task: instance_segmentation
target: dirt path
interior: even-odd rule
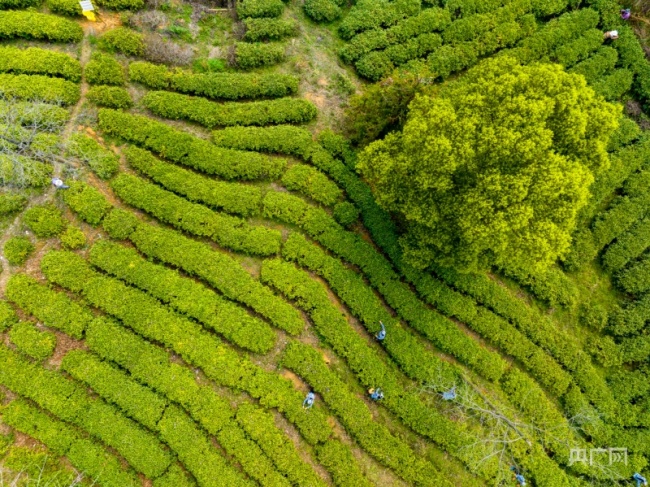
[[[76,121],[84,102],[88,86],[83,77],[80,87],[81,96],[78,102],[72,109],[69,121],[64,128],[61,134],[62,143],[66,141],[74,131],[76,125]],[[0,237],[0,252],[4,247],[6,241],[17,233],[20,227],[22,219],[22,211]],[[45,190],[43,194],[30,199],[28,203],[27,208],[37,205],[45,204],[53,199],[56,192],[55,187],[51,186]],[[80,62],[83,68],[90,59],[91,50],[89,40],[89,29],[84,29],[84,36],[82,40]],[[11,274],[10,266],[4,256],[0,254],[0,261],[2,265],[2,269],[0,273],[0,292],[4,294],[7,282]],[[53,177],[61,177],[65,163],[56,159],[53,163]],[[42,254],[50,246],[46,244],[43,246],[37,246],[38,252],[28,260],[39,260]]]

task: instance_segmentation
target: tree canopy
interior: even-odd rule
[[[542,270],[568,251],[578,211],[586,204],[594,176],[610,165],[606,148],[610,135],[617,127],[621,110],[594,93],[582,76],[566,73],[561,66],[550,64],[520,65],[516,60],[504,56],[483,62],[458,80],[444,85],[434,93],[419,95],[411,102],[407,119],[402,132],[393,132],[366,147],[359,159],[358,168],[370,184],[380,205],[397,215],[406,227],[402,240],[406,260],[422,269],[432,262],[467,270],[476,270],[490,265]]]

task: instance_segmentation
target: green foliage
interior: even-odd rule
[[[200,73],[218,73],[224,71],[226,68],[226,62],[222,59],[213,58],[207,59],[203,58],[201,59],[197,59],[193,62],[192,67],[195,72]]]
[[[12,326],[18,322],[18,317],[16,313],[12,307],[8,302],[4,300],[0,300],[0,331],[4,331]]]
[[[221,334],[240,347],[259,353],[267,353],[275,344],[275,334],[266,323],[247,314],[244,309],[224,299],[203,285],[187,278],[181,277],[177,272],[149,262],[138,254],[135,250],[107,242],[99,242],[91,248],[90,257],[91,263],[102,270],[140,288],[189,317],[195,319]],[[295,334],[295,330],[287,329],[290,333]]]
[[[82,438],[69,426],[65,423],[52,418],[26,402],[19,399],[11,402],[3,411],[3,421],[18,430],[40,441],[56,454],[65,455],[72,465],[94,478],[101,479],[102,485],[106,487],[137,487],[139,480],[133,473],[124,469],[117,458],[90,440]]]
[[[617,273],[616,278],[617,285],[626,292],[633,294],[643,293],[650,290],[650,254],[645,254],[642,258],[627,268]]]
[[[255,42],[265,40],[280,40],[287,37],[294,37],[298,32],[297,24],[294,20],[267,18],[247,18],[243,20],[246,31],[243,39],[249,42]]]
[[[93,172],[103,179],[109,179],[113,177],[119,169],[119,158],[112,151],[105,148],[98,142],[94,139],[82,133],[74,133],[68,139],[66,147],[66,151],[68,156],[76,157],[89,166]]]
[[[348,14],[338,26],[339,35],[344,39],[350,39],[355,35],[364,31],[392,26],[404,18],[419,14],[420,2],[412,2],[401,0],[390,2],[387,0],[359,0],[352,8]]]
[[[552,267],[543,271],[535,272],[529,272],[521,269],[517,269],[510,267],[505,267],[501,269],[504,274],[518,281],[521,285],[529,290],[537,298],[547,303],[550,307],[563,306],[568,308],[572,308],[578,300],[578,289],[573,281],[568,277],[557,267]]]
[[[153,487],[195,487],[196,483],[190,475],[177,464],[173,464],[165,474],[153,481]]]
[[[239,18],[244,18],[251,17],[255,18],[272,17],[278,17],[282,14],[284,7],[282,0],[243,0],[237,3],[236,8],[237,14]]]
[[[37,75],[22,75],[0,74],[0,96],[11,99],[14,98],[21,100],[37,100],[55,104],[59,103],[65,105],[74,105],[80,99],[80,89],[79,85],[63,79]]]
[[[281,235],[279,231],[260,226],[255,226],[238,218],[217,213],[204,206],[186,201],[187,200],[146,181],[131,175],[121,174],[111,182],[111,186],[116,195],[126,203],[150,214],[159,220],[197,236],[209,237],[223,247],[248,254],[265,256],[277,253],[280,247]]]
[[[144,0],[97,0],[97,3],[101,6],[113,10],[139,10],[145,7],[145,3]]]
[[[0,347],[0,367],[2,384],[14,392],[32,400],[61,420],[67,421],[83,429],[109,446],[115,448],[135,469],[149,477],[157,477],[165,471],[171,462],[171,455],[162,446],[153,434],[144,430],[122,414],[113,406],[99,399],[93,398],[75,382],[69,380],[59,373],[45,369],[23,359],[17,354],[6,348]]]
[[[350,202],[345,201],[339,203],[335,205],[333,211],[333,215],[337,222],[344,227],[348,227],[357,221],[359,217],[359,210]]]
[[[245,70],[275,65],[285,60],[285,45],[278,43],[258,43],[238,42],[235,46],[235,64],[240,68]]]
[[[100,46],[105,49],[111,52],[118,52],[127,55],[139,57],[144,54],[145,47],[143,35],[130,29],[123,27],[118,27],[107,32],[100,37]]]
[[[68,110],[62,107],[41,102],[22,102],[14,100],[0,100],[0,116],[13,118],[17,124],[24,126],[39,125],[43,131],[57,131],[70,119],[70,114]]]
[[[74,181],[70,184],[70,188],[63,193],[63,200],[82,220],[94,226],[98,225],[109,210],[111,206],[103,195],[94,187],[86,183],[79,181]]]
[[[288,190],[300,192],[314,200],[327,206],[331,206],[337,202],[342,196],[342,191],[318,169],[307,165],[297,164],[289,167],[282,177],[281,182]]]
[[[314,144],[311,133],[307,129],[286,125],[262,128],[254,127],[231,127],[211,133],[213,141],[216,145],[243,150],[250,150],[263,152],[284,154],[307,158]]]
[[[266,178],[275,179],[281,174],[286,164],[284,160],[257,154],[219,148],[204,140],[172,128],[165,124],[146,117],[133,115],[109,109],[101,109],[99,113],[99,124],[101,129],[111,135],[122,138],[150,150],[171,161],[185,165],[210,175],[215,175],[228,179],[245,179],[250,180]]]
[[[46,238],[58,235],[65,229],[65,222],[60,211],[55,207],[51,205],[40,205],[34,206],[25,211],[23,218],[24,223],[29,229],[33,231],[35,235],[42,238]]]
[[[91,57],[90,61],[84,66],[84,75],[87,82],[92,85],[124,85],[125,79],[123,68],[121,64],[109,55],[98,52],[94,52]]]
[[[154,89],[168,89],[188,94],[192,94],[209,98],[234,100],[265,97],[279,97],[286,96],[296,93],[298,89],[298,77],[277,73],[260,74],[228,73],[210,73],[206,74],[192,73],[176,69],[170,70],[164,66],[143,62],[132,62],[129,67],[129,74],[131,81],[140,83]]]
[[[522,66],[510,58],[487,61],[460,80],[445,87],[436,98],[421,96],[410,105],[409,117],[402,132],[389,134],[384,140],[373,143],[360,156],[358,167],[369,180],[380,205],[399,214],[408,224],[407,234],[401,240],[407,260],[420,267],[436,261],[469,269],[481,268],[492,264],[542,270],[567,252],[578,211],[587,203],[589,183],[609,164],[605,146],[619,119],[616,108],[598,99],[582,78],[564,73],[560,68],[552,65]],[[538,117],[517,117],[517,112],[534,110],[540,109]],[[561,112],[556,105],[560,93],[568,93]],[[544,79],[544,86],[534,83],[521,84],[532,79]],[[516,141],[525,136],[530,143],[523,146]],[[471,171],[473,178],[459,178],[466,171]],[[476,101],[475,92],[484,95],[480,102]],[[524,102],[523,92],[532,97]],[[430,133],[441,139],[433,142]],[[525,134],[536,133],[534,140]],[[514,92],[521,96],[513,102]],[[482,164],[486,157],[491,163]]]
[[[129,108],[134,104],[128,91],[122,87],[110,86],[95,86],[90,88],[86,94],[87,99],[98,106],[112,108],[125,109]]]
[[[66,54],[44,49],[36,48],[28,48],[24,49],[8,46],[4,46],[0,48],[0,72],[7,72],[17,74],[40,74],[61,77],[74,82],[79,82],[81,79],[81,67],[79,61]]]
[[[112,238],[119,239],[126,239],[134,232],[139,222],[136,216],[132,212],[117,208],[113,208],[103,220],[103,228]]]
[[[10,237],[5,243],[3,251],[5,257],[10,264],[18,266],[24,264],[28,257],[31,255],[35,248],[29,239],[21,236],[22,237]]]
[[[42,361],[51,356],[56,346],[56,336],[52,333],[39,330],[31,323],[27,322],[20,322],[13,326],[9,333],[10,339],[19,351],[39,361]]]
[[[56,13],[62,15],[74,17],[82,17],[82,11],[81,7],[78,2],[76,2],[73,0],[46,0],[47,5],[51,12]]]
[[[81,41],[83,34],[82,28],[75,22],[52,15],[28,11],[4,11],[0,13],[0,39],[12,39],[21,38],[54,42],[68,43]]]
[[[243,184],[219,181],[212,178],[205,177],[196,173],[162,161],[156,158],[148,151],[130,145],[124,152],[127,162],[131,167],[169,190],[181,195],[193,202],[202,203],[214,208],[244,216],[251,216],[260,213],[262,193],[259,187]]]
[[[41,0],[3,0],[0,4],[0,10],[19,9],[26,9],[31,7],[35,7],[40,6]]]
[[[642,255],[650,246],[650,218],[647,217],[636,222],[630,230],[617,237],[616,241],[608,247],[602,258],[603,266],[610,271],[622,269],[631,261]]]
[[[166,118],[177,119],[184,119],[196,122],[208,128],[213,128],[218,126],[249,125],[261,125],[291,123],[306,123],[316,117],[317,109],[310,101],[298,98],[283,98],[279,99],[244,103],[239,102],[223,103],[216,103],[203,98],[163,91],[151,91],[142,99],[142,103],[155,114]]]
[[[4,193],[0,195],[0,216],[9,215],[17,212],[22,210],[26,206],[27,202],[27,198],[23,195],[18,193]]]
[[[597,331],[602,331],[608,323],[608,314],[606,309],[599,303],[587,303],[581,306],[579,318],[582,325]]]
[[[70,249],[79,249],[83,247],[86,243],[86,237],[82,230],[75,226],[69,225],[64,233],[60,237],[62,243],[65,248]]]
[[[93,317],[92,313],[71,300],[63,294],[54,291],[38,283],[35,279],[24,274],[15,274],[8,281],[6,292],[7,298],[18,306],[39,319],[42,323],[50,328],[60,330],[76,339],[81,339],[84,330]]]
[[[356,463],[349,447],[340,442],[329,441],[317,447],[316,452],[318,460],[331,474],[335,484],[344,487],[369,487],[372,485],[368,479],[366,479]]]
[[[339,18],[342,12],[341,8],[332,0],[306,0],[304,4],[304,10],[308,17],[317,22],[331,22]]]

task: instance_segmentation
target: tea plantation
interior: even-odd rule
[[[650,13],[642,2],[621,4],[611,0],[241,0],[231,2],[174,0],[94,0],[94,21],[75,0],[0,0],[0,486],[211,487],[520,486],[569,487],[641,485],[650,472],[650,123],[650,50],[644,39]],[[408,223],[389,210],[362,170],[373,141],[405,127],[409,103],[444,93],[442,89],[501,59],[519,66],[557,65],[615,113],[606,148],[606,167],[589,182],[589,198],[578,211],[568,249],[544,270],[494,265],[470,270],[436,260],[418,266],[402,244]]]

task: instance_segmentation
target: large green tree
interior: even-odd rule
[[[537,271],[544,269],[568,251],[577,213],[587,202],[593,177],[609,165],[606,144],[620,117],[620,107],[608,103],[588,87],[583,76],[566,73],[560,65],[542,64],[522,66],[516,60],[504,56],[485,61],[459,78],[426,95],[419,95],[411,102],[407,119],[401,132],[394,132],[366,147],[359,159],[358,168],[371,185],[379,204],[396,215],[406,225],[402,241],[406,260],[420,268],[434,262],[467,270],[475,270],[491,266],[519,267]]]

